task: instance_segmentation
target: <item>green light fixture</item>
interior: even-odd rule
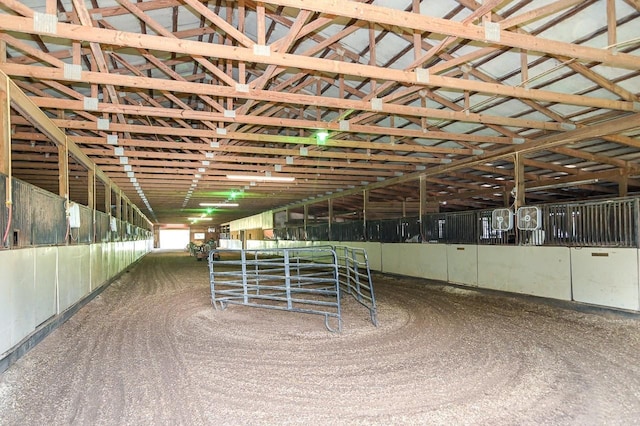
[[[328,131],[324,130],[321,130],[316,133],[316,139],[317,145],[325,145],[327,140],[328,140],[329,135]]]

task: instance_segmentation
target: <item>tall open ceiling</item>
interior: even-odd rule
[[[198,203],[238,201],[239,208],[214,211],[214,224],[285,206],[323,209],[329,197],[343,215],[362,208],[363,189],[379,215],[414,209],[420,196],[420,179],[431,208],[453,210],[508,205],[515,178],[514,164],[522,165],[528,203],[623,195],[640,190],[640,101],[640,0],[377,0],[373,1],[287,0],[276,1],[168,0],[0,0],[0,40],[6,43],[6,61],[0,67],[102,169],[151,220],[161,223],[182,223],[205,210]],[[13,175],[57,193],[58,149],[24,117],[13,111]],[[87,171],[71,162],[71,194],[81,202],[86,195]],[[292,183],[229,180],[228,175],[295,177]],[[326,142],[315,137],[322,128],[330,133]]]

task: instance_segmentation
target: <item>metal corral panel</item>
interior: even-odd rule
[[[57,303],[56,296],[57,274],[57,265],[58,259],[57,257],[58,247],[39,247],[34,249],[35,259],[35,321],[37,326],[56,314]]]
[[[638,250],[630,248],[571,248],[571,268],[574,300],[587,303],[632,310],[640,310],[639,291]]]

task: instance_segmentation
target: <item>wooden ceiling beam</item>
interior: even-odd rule
[[[487,42],[484,28],[476,25],[466,25],[460,22],[407,12],[389,8],[354,2],[337,2],[329,0],[269,0],[268,3],[313,11],[333,15],[337,14],[343,16],[375,23],[382,23],[419,31],[453,36],[485,43]],[[569,51],[572,57],[582,60],[599,62],[606,65],[631,69],[640,69],[640,58],[636,56],[627,54],[618,54],[624,56],[618,57],[607,50],[546,39],[500,30],[499,39],[490,43],[512,48],[519,48],[554,55],[566,55]]]
[[[331,61],[326,59],[273,52],[268,56],[255,54],[252,50],[246,48],[218,45],[215,51],[217,58],[296,68],[300,68],[300,64],[304,64],[304,68],[324,72],[367,77],[373,79],[388,80],[424,86],[444,87],[459,90],[464,90],[495,95],[569,104],[627,111],[635,111],[633,102],[620,101],[514,87],[433,75],[425,82],[414,72],[350,63]],[[210,44],[188,40],[177,40],[170,32],[164,37],[93,28],[89,32],[82,26],[58,23],[56,37],[130,47],[189,54],[202,64],[208,64],[210,72],[212,64],[202,58],[211,54]],[[33,29],[33,18],[28,18],[0,15],[0,28],[23,33],[52,36],[51,34]],[[632,61],[638,62],[636,68],[640,68],[640,58],[630,55],[620,53],[616,55],[601,52],[601,49],[588,48],[601,53],[603,59],[608,55],[618,59],[623,57],[636,58]],[[236,82],[226,78],[222,80],[234,88]],[[578,53],[565,47],[564,54],[568,51]],[[531,36],[526,36],[534,40],[541,40]],[[132,12],[136,9],[130,2]],[[411,17],[417,15],[408,13]],[[218,68],[213,67],[218,74]],[[122,3],[127,0],[118,0]]]
[[[221,86],[153,78],[124,76],[112,74],[108,76],[96,72],[83,71],[83,81],[94,84],[106,84],[110,82],[118,86],[133,88],[200,94],[258,100],[264,99],[285,104],[316,105],[344,110],[357,110],[373,112],[370,102],[349,100],[288,93],[259,90],[253,90],[248,93],[239,92],[232,88]],[[556,131],[563,131],[560,123],[486,115],[417,107],[384,103],[383,107],[384,113],[421,117],[491,124]],[[7,63],[0,65],[1,70],[12,76],[27,77],[48,80],[65,81],[62,69],[40,67]],[[335,128],[338,129],[338,123],[333,123]],[[332,127],[328,123],[326,127]]]

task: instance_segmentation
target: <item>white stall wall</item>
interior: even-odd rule
[[[15,345],[35,328],[36,317],[33,306],[35,297],[34,248],[0,252],[2,269],[2,279],[0,279],[0,354]]]
[[[35,259],[34,281],[35,285],[35,325],[39,325],[56,314],[57,310],[57,301],[56,296],[58,275],[57,271],[58,263],[58,251],[57,247],[39,247],[34,249]]]
[[[382,244],[382,272],[446,281],[448,276],[447,265],[447,251],[445,245],[437,244],[424,244],[399,243],[395,244]],[[348,246],[351,243],[342,243]]]
[[[91,245],[27,248],[0,251],[0,269],[2,273],[0,280],[0,359],[14,347],[32,334],[39,325],[78,303],[85,297],[130,265],[135,257],[136,247],[143,248],[141,256],[152,249],[153,240],[141,242],[102,243]]]
[[[447,269],[448,281],[452,283],[471,286],[478,286],[478,246],[474,245],[452,244],[454,245],[447,245]]]
[[[571,252],[571,269],[573,284],[573,294],[574,300],[587,303],[632,310],[640,311],[639,290],[638,250],[621,248],[572,248]]]
[[[571,300],[571,262],[569,248],[563,247],[544,247],[522,246],[515,247],[501,246],[478,246],[478,287],[564,300]]]

